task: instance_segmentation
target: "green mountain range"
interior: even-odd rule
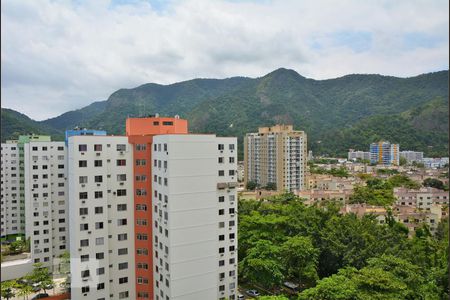
[[[61,139],[65,130],[76,126],[104,130],[111,134],[124,134],[125,119],[129,116],[142,116],[156,113],[169,116],[178,115],[189,120],[190,131],[198,133],[216,133],[223,136],[237,136],[242,146],[242,138],[246,132],[255,132],[259,126],[267,126],[279,123],[293,124],[296,129],[307,131],[308,137],[308,148],[316,154],[345,156],[349,148],[368,151],[369,143],[383,139],[400,144],[400,149],[424,151],[426,156],[448,156],[448,70],[425,74],[409,78],[375,75],[349,75],[334,79],[318,80],[306,78],[291,70],[280,68],[260,78],[235,77],[226,79],[197,79],[166,85],[150,83],[131,89],[121,89],[115,92],[105,101],[95,102],[81,109],[65,113],[55,118],[37,122],[15,111],[2,108],[2,141],[27,132],[47,133]]]

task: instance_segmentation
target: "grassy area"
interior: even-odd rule
[[[23,240],[25,239],[25,235],[23,234],[14,234],[12,235],[8,235],[4,237],[2,237],[1,236],[0,241],[4,242],[2,241],[16,241],[18,237],[22,239]]]

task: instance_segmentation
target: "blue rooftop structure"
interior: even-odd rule
[[[68,144],[68,138],[71,136],[79,136],[83,135],[90,136],[106,136],[107,134],[107,132],[102,130],[82,129],[76,129],[78,128],[71,130],[66,130],[65,133],[65,141],[66,147]]]

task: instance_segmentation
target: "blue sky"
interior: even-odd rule
[[[63,1],[43,0],[7,0],[1,2],[1,39],[2,107],[12,108],[39,120],[56,116],[69,110],[77,109],[99,100],[106,100],[116,89],[133,87],[150,82],[166,84],[194,78],[224,78],[234,76],[260,77],[280,67],[290,68],[307,77],[317,79],[333,78],[353,73],[371,73],[407,77],[448,68],[449,54],[449,4],[447,0],[386,0],[374,1],[346,0],[337,2],[333,0],[300,1],[296,0],[119,0],[67,0]]]

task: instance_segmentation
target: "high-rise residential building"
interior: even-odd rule
[[[10,235],[25,234],[25,220],[23,207],[20,202],[20,186],[19,163],[19,151],[17,141],[7,141],[1,144],[1,237],[6,237]]]
[[[277,191],[294,191],[306,189],[305,176],[305,172],[307,161],[307,134],[303,131],[294,131],[292,125],[277,125],[272,127],[260,127],[258,133],[248,133],[244,139],[244,150],[245,172],[244,181],[246,185],[250,182],[254,182],[261,187],[271,186],[273,188],[275,184]]]
[[[128,118],[126,122],[126,133],[129,142],[132,148],[134,162],[133,163],[134,204],[134,246],[136,250],[134,256],[136,267],[136,299],[153,299],[153,279],[154,269],[152,268],[153,262],[152,223],[153,225],[152,210],[152,159],[152,150],[153,136],[160,134],[186,134],[188,130],[187,120],[183,120],[177,116],[174,118],[150,117],[138,118]]]
[[[354,149],[349,149],[348,156],[348,160],[356,160],[360,159],[361,160],[365,160],[369,161],[370,159],[370,152],[358,151],[352,150]]]
[[[70,240],[71,299],[135,299],[135,266],[134,261],[135,249],[134,245],[133,170],[134,165],[132,148],[128,142],[128,138],[123,136],[102,136],[77,135],[68,137],[68,152],[69,216]]]
[[[52,270],[54,265],[54,258],[58,258],[69,249],[69,242],[68,235],[69,231],[68,216],[68,202],[66,151],[64,142],[38,141],[31,139],[30,141],[23,144],[24,160],[24,186],[25,202],[26,236],[30,238],[31,252],[31,258],[34,263],[41,262]]]
[[[370,159],[371,163],[374,163],[386,165],[399,165],[399,152],[400,154],[399,144],[392,144],[387,141],[382,141],[370,144]]]
[[[222,138],[212,135],[178,134],[173,135],[158,135],[153,138],[152,159],[153,239],[154,296],[154,300],[179,299],[236,299],[237,287],[237,159],[236,138]]]
[[[404,157],[406,159],[407,163],[418,162],[422,162],[423,160],[423,152],[409,151],[401,151],[400,153],[400,157]]]

